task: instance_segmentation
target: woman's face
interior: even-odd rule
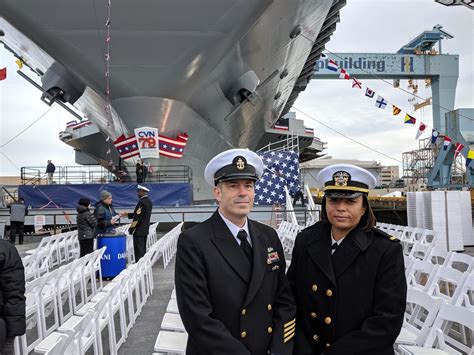
[[[363,197],[361,196],[355,198],[326,198],[326,212],[330,223],[335,228],[342,231],[349,231],[359,224],[360,221],[366,210],[363,203]]]
[[[112,203],[112,196],[109,197],[103,200],[104,204],[109,205],[113,204]]]

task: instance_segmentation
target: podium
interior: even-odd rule
[[[112,278],[116,276],[123,270],[126,268],[126,236],[123,234],[102,234],[97,237],[97,250],[103,247],[107,247],[101,259],[101,263],[102,275],[105,278]]]

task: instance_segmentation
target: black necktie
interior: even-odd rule
[[[334,256],[334,255],[337,251],[337,249],[339,245],[337,242],[334,242],[331,247],[331,251],[332,255],[330,256]]]
[[[253,264],[252,249],[247,239],[247,235],[248,236],[245,230],[240,230],[237,235],[237,238],[241,241],[240,245],[244,253],[248,259],[251,265]]]

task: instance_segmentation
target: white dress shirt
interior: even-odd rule
[[[237,238],[237,235],[240,230],[242,230],[246,231],[247,235],[247,240],[252,247],[252,240],[251,240],[249,231],[248,226],[248,220],[246,217],[244,226],[240,227],[236,225],[228,219],[222,214],[219,209],[219,211],[218,211],[221,217],[224,221],[238,244],[240,246],[241,242],[239,238]]]

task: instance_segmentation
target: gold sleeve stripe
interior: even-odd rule
[[[285,332],[283,336],[286,337],[293,333],[295,333],[295,329],[291,329],[293,330],[287,331]]]
[[[294,319],[284,324],[284,326],[285,328],[294,324],[296,320],[297,319]]]
[[[294,331],[295,327],[295,324],[294,324],[290,327],[284,328],[284,333],[288,333],[292,331]]]
[[[137,221],[134,221],[131,225],[132,228],[136,226],[137,225]]]
[[[288,335],[288,336],[284,338],[284,343],[286,343],[293,338],[295,333],[294,332],[290,334],[292,335]]]

